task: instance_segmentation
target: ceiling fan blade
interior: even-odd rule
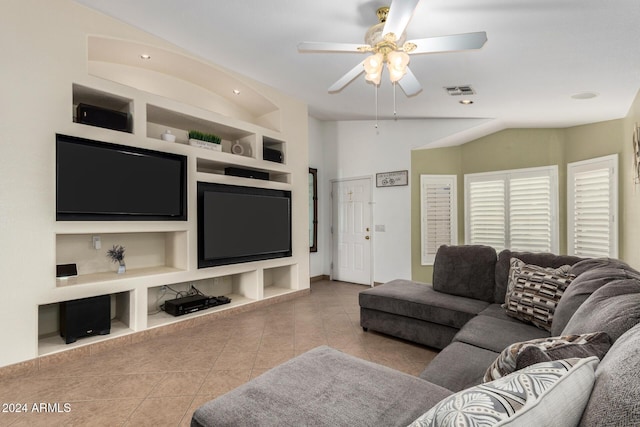
[[[415,76],[409,68],[407,68],[407,73],[397,82],[408,97],[413,96],[417,94],[423,90],[419,82]]]
[[[413,40],[406,42],[415,44],[418,48],[408,53],[413,54],[431,53],[477,49],[481,48],[487,40],[486,32],[473,32],[475,33],[470,33],[435,37]]]
[[[361,62],[352,69],[345,74],[328,89],[328,92],[331,93],[339,92],[341,90],[352,81],[357,77],[364,72],[364,60]]]
[[[364,46],[363,44],[333,43],[332,42],[302,42],[298,44],[298,51],[301,52],[352,52],[358,53],[363,52],[358,49]]]
[[[404,32],[410,20],[419,1],[420,0],[393,0],[389,10],[383,32],[383,36],[389,33],[394,33],[398,39]]]

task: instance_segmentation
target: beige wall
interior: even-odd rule
[[[463,179],[462,158],[463,145],[455,147],[440,148],[425,150],[415,150],[411,152],[411,182],[415,184],[411,186],[412,211],[411,216],[411,229],[415,231],[411,232],[411,245],[412,279],[417,281],[430,282],[432,275],[432,266],[421,266],[421,259],[420,246],[421,242],[420,229],[420,174],[442,174],[457,175],[458,188]],[[464,236],[463,216],[458,215],[458,236]],[[463,204],[463,193],[458,190],[458,207]]]
[[[625,260],[635,267],[640,269],[640,184],[635,184],[633,176],[633,157],[632,140],[634,127],[640,125],[640,91],[634,101],[627,116],[623,122],[624,133],[623,131],[622,155],[620,160],[622,185],[621,186],[621,197],[623,201],[620,209],[621,221],[621,231],[620,236],[621,244],[620,248]]]
[[[457,147],[417,150],[412,151],[412,182],[418,183],[420,174],[458,174],[458,227],[459,243],[464,243],[464,174],[552,165],[558,165],[560,252],[566,254],[566,171],[567,163],[613,154],[619,154],[620,200],[620,238],[619,257],[640,268],[640,242],[640,226],[636,225],[640,212],[639,196],[631,175],[631,140],[634,123],[640,121],[640,94],[632,106],[627,118],[562,129],[509,129],[478,139]],[[412,279],[429,283],[432,279],[433,267],[420,265],[420,221],[419,185],[413,185],[412,193]]]

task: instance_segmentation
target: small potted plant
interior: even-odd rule
[[[124,256],[125,248],[120,245],[113,245],[113,247],[107,251],[107,255],[114,263],[118,263],[119,265],[117,274],[121,274],[125,273],[126,269],[124,260]]]
[[[206,148],[216,151],[222,151],[221,140],[219,136],[212,134],[204,133],[199,131],[191,130],[189,133],[189,141],[190,145]]]

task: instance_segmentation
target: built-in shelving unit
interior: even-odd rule
[[[218,112],[149,92],[148,87],[140,88],[119,85],[93,77],[86,82],[72,84],[72,126],[77,126],[77,136],[186,155],[188,163],[188,221],[56,222],[55,229],[56,264],[76,263],[78,276],[62,279],[52,273],[50,290],[41,297],[38,309],[38,354],[42,356],[146,330],[288,294],[307,288],[307,278],[299,277],[298,261],[294,258],[259,261],[202,269],[197,268],[196,182],[200,181],[292,190],[295,172],[287,157],[287,141],[273,126],[261,127],[258,123],[270,123],[281,113],[272,107],[265,108],[263,115],[249,121],[224,115]],[[58,321],[59,302],[108,294],[112,299],[112,322],[110,335],[86,337],[66,346],[59,334]],[[159,309],[165,301],[187,292],[193,287],[207,295],[230,297],[230,303],[175,318]],[[81,103],[126,113],[130,118],[131,132],[119,132],[78,123],[75,112]],[[222,152],[217,152],[189,145],[188,133],[191,129],[218,135],[222,140]],[[116,244],[126,247],[126,273],[118,274],[116,265],[109,262],[105,255],[106,250]],[[241,168],[264,173],[268,176],[266,180],[227,175],[224,170],[230,167]],[[282,153],[281,161],[263,158],[265,149]],[[175,142],[164,141],[160,136],[168,130],[176,136]],[[93,44],[122,42],[92,39]],[[97,250],[94,242],[97,237],[100,242]]]

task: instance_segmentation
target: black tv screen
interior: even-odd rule
[[[56,220],[187,220],[186,157],[179,155],[57,134],[56,139]]]
[[[202,268],[244,262],[291,256],[292,252],[291,231],[291,191],[277,190],[198,182],[198,267]]]

